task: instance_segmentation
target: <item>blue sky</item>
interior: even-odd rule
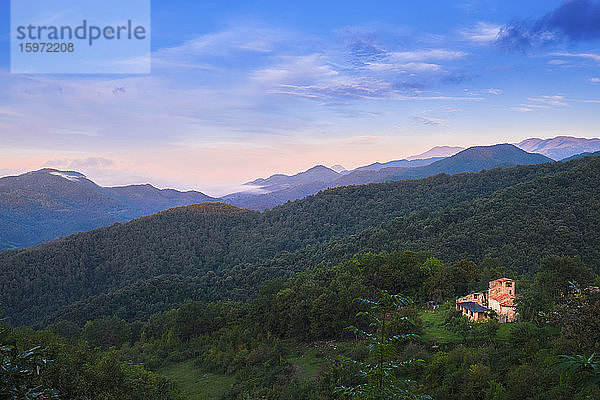
[[[418,154],[436,145],[476,145],[519,141],[526,138],[565,135],[597,138],[600,106],[600,1],[371,1],[367,2],[315,1],[291,2],[271,1],[152,1],[152,73],[148,75],[10,75],[9,8],[5,1],[1,7],[0,82],[0,175],[45,167],[77,169],[104,185],[150,182],[157,185],[219,193],[231,190],[233,185],[277,172],[294,173],[317,164],[343,164],[346,168]]]

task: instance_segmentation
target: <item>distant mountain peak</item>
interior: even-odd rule
[[[592,152],[600,151],[600,139],[596,138],[580,138],[569,136],[557,136],[549,139],[533,138],[526,139],[516,144],[517,147],[529,152],[542,154],[556,160],[561,160],[578,154]]]
[[[72,174],[65,172],[61,172],[58,171],[54,172],[50,172],[51,175],[59,176],[68,180],[73,181],[78,181],[82,178],[85,178],[85,176],[78,175]]]
[[[346,172],[347,170],[346,168],[339,164],[336,164],[329,168],[332,170],[338,173]]]
[[[305,171],[300,173],[300,174],[304,173],[314,172],[321,171],[333,171],[332,169],[320,164],[317,165]],[[296,174],[296,175],[300,175],[298,174]]]
[[[328,182],[340,176],[340,174],[332,169],[320,164],[305,171],[292,175],[277,174],[272,175],[268,178],[260,178],[250,182],[246,183],[246,185],[254,185],[264,187],[277,185],[278,186],[284,185],[284,186],[308,183],[317,181],[322,182]]]
[[[464,160],[474,161],[483,160],[492,161],[499,164],[497,166],[513,165],[548,162],[553,160],[541,154],[531,153],[524,150],[512,144],[506,143],[502,144],[498,144],[486,146],[475,146],[465,149],[453,156],[443,160],[445,162]]]
[[[61,177],[71,181],[78,181],[81,179],[87,179],[85,175],[81,173],[74,171],[64,171],[56,169],[49,168],[45,168],[38,171],[34,171],[33,173],[48,173],[48,174]]]
[[[117,187],[102,187],[97,185],[81,173],[74,171],[66,171],[50,168],[46,168],[15,176],[0,177],[0,249],[26,247],[73,233],[125,221],[174,207],[207,202],[214,202],[216,199],[199,192],[181,192],[174,190],[160,190],[148,184]],[[7,223],[6,215],[10,216]]]
[[[405,158],[410,161],[414,160],[431,158],[436,157],[448,157],[452,156],[465,149],[464,147],[454,146],[436,146],[431,149],[423,153]]]

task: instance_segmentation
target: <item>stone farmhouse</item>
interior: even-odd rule
[[[494,311],[500,323],[513,322],[516,320],[515,306],[515,300],[519,297],[516,293],[515,281],[507,278],[501,278],[490,282],[488,291],[477,293],[472,293],[456,300],[456,309],[460,311],[466,316],[475,321],[479,321],[487,319]]]

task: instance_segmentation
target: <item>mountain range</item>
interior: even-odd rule
[[[0,304],[13,324],[45,324],[57,321],[71,321],[81,327],[87,320],[114,315],[132,321],[146,318],[155,313],[173,308],[189,300],[214,301],[219,299],[245,301],[255,297],[258,289],[265,280],[288,276],[319,265],[333,265],[358,252],[410,250],[431,250],[446,263],[469,259],[479,263],[486,259],[509,267],[517,273],[535,273],[541,256],[550,254],[579,255],[590,268],[600,269],[600,250],[597,245],[600,238],[600,214],[597,205],[600,187],[600,157],[587,157],[566,162],[557,162],[492,169],[476,173],[440,174],[427,178],[333,188],[263,212],[252,211],[221,203],[207,203],[175,208],[128,222],[80,233],[33,248],[0,252]]]
[[[409,179],[418,179],[442,173],[449,174],[480,171],[486,169],[550,162],[557,154],[571,156],[600,148],[600,139],[585,139],[565,137],[558,137],[553,139],[528,139],[516,145],[506,144],[474,147],[463,149],[459,147],[439,146],[419,155],[383,163],[374,163],[348,171],[339,165],[334,169],[319,165],[294,175],[275,174],[267,178],[260,178],[247,183],[248,187],[258,188],[258,191],[246,191],[215,198],[196,191],[183,192],[170,189],[158,189],[150,185],[133,185],[118,187],[100,187],[79,172],[44,169],[17,176],[0,178],[0,249],[23,248],[74,233],[129,220],[170,208],[198,203],[220,201],[241,207],[260,211],[273,208],[288,201],[300,199],[328,188]],[[528,153],[522,149],[531,149],[549,154],[550,158],[540,154]]]
[[[476,172],[486,169],[549,162],[553,160],[540,154],[528,153],[510,144],[498,144],[500,145],[472,147],[461,151],[451,157],[411,160],[399,160],[377,165],[373,164],[350,171],[339,173],[323,166],[314,167],[302,173],[291,176],[278,174],[265,179],[260,179],[248,183],[258,187],[266,193],[258,194],[243,192],[226,196],[222,199],[227,202],[241,207],[259,210],[270,208],[288,201],[296,200],[328,188],[398,180],[423,178],[441,173],[452,174],[467,172]],[[413,165],[411,166],[387,166],[385,165]]]
[[[491,168],[559,160],[581,154],[600,150],[600,139],[593,139],[559,136],[551,139],[530,138],[512,146],[507,144],[492,146],[481,146],[468,149],[454,146],[437,146],[423,153],[403,159],[374,163],[351,170],[347,170],[338,165],[329,169],[323,166],[318,166],[292,176],[277,174],[265,179],[258,179],[246,184],[260,188],[262,195],[254,195],[242,192],[224,196],[225,201],[247,208],[261,210],[273,207],[283,202],[298,199],[328,187],[334,187],[353,184],[364,184],[389,180],[421,178],[439,173],[473,172]],[[541,158],[528,157],[516,151],[514,146],[528,153],[535,153],[547,157]],[[450,160],[442,162],[446,157]],[[485,148],[491,149],[486,153]]]
[[[78,172],[43,169],[19,175],[0,178],[0,249],[31,246],[51,239],[81,231],[85,231],[118,222],[122,222],[177,206],[214,201],[218,200],[202,193],[194,191],[184,192],[168,189],[158,189],[150,185],[135,185],[109,188],[99,186]]]
[[[600,151],[600,139],[596,138],[591,139],[583,138],[577,138],[566,136],[559,136],[554,138],[549,139],[529,138],[515,145],[518,147],[529,152],[542,154],[555,160],[562,160],[577,154]]]

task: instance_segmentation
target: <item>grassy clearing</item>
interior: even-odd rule
[[[318,375],[322,366],[326,360],[321,357],[315,357],[318,352],[316,349],[309,349],[306,353],[300,356],[288,358],[288,362],[294,366],[300,379],[307,380],[316,378]]]
[[[424,310],[419,315],[423,323],[424,332],[423,339],[427,343],[459,343],[463,340],[459,335],[449,329],[445,324],[447,312],[452,305],[445,304],[435,310]]]
[[[357,346],[357,342],[353,341],[329,341],[325,342],[317,342],[298,346],[298,351],[286,360],[295,368],[297,378],[304,380],[316,379],[321,371],[330,363],[338,359],[340,355],[344,355],[348,356]]]
[[[301,346],[296,354],[288,358],[288,362],[295,368],[297,377],[303,380],[315,379],[318,375],[324,365],[340,354],[340,342],[318,342],[312,344]]]
[[[206,373],[203,373],[195,367],[192,360],[183,362],[170,364],[160,369],[158,373],[173,380],[188,400],[208,400],[219,399],[228,388],[232,386],[234,382],[234,378],[229,376]]]

